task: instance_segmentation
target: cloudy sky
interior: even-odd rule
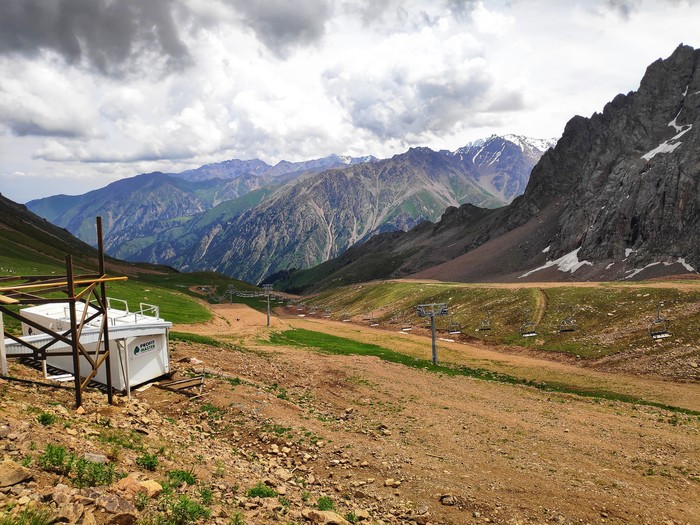
[[[540,138],[559,137],[567,120],[576,114],[590,116],[618,93],[636,89],[648,63],[671,54],[680,43],[700,47],[700,2],[695,0],[335,0],[0,0],[0,193],[19,202],[60,193],[80,194],[124,177],[152,171],[177,172],[211,162],[257,158],[273,164],[282,159],[294,161],[337,154],[387,157],[417,145],[452,150],[490,134],[514,133]]]

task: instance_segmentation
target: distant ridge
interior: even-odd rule
[[[494,136],[454,152],[417,148],[381,161],[369,156],[356,158],[335,155],[296,163],[282,161],[272,167],[259,160],[229,160],[177,174],[152,173],[121,180],[82,196],[56,196],[27,203],[29,208],[89,242],[96,242],[91,226],[95,214],[105,217],[105,243],[108,253],[127,260],[167,264],[182,270],[214,270],[255,282],[276,271],[316,265],[383,231],[407,230],[425,220],[436,220],[447,207],[469,202],[492,208],[504,205],[523,191],[531,169],[550,142],[511,136],[516,142]]]

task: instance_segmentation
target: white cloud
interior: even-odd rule
[[[156,170],[173,172],[231,158],[260,158],[268,162],[319,157],[332,153],[386,157],[416,145],[454,149],[478,137],[510,132],[539,137],[556,137],[574,114],[590,115],[619,93],[636,89],[648,63],[669,55],[680,42],[698,46],[696,22],[700,14],[699,2],[596,0],[562,3],[539,0],[512,2],[465,0],[409,0],[277,1],[264,3],[216,0],[159,0],[145,19],[154,23],[154,33],[122,11],[115,17],[115,31],[105,31],[105,41],[76,19],[67,24],[72,35],[88,35],[79,49],[60,40],[60,26],[43,36],[20,24],[13,34],[24,35],[21,45],[0,37],[0,192],[19,187],[8,175],[19,172],[48,177],[85,175],[76,186],[44,184],[33,189],[37,196],[82,188],[90,176],[96,188],[111,179]],[[109,27],[111,3],[97,0],[98,28]],[[156,59],[150,70],[134,51],[149,41]],[[116,29],[123,26],[137,39],[132,45]],[[25,11],[5,18],[29,24]],[[50,20],[50,7],[41,6],[42,20]]]
[[[0,126],[4,126],[11,132],[20,136],[29,135],[75,137],[88,137],[97,134],[97,116],[90,102],[89,94],[85,90],[80,74],[70,68],[59,69],[48,55],[42,61],[27,61],[19,68],[16,63],[7,58],[0,58],[0,77],[2,81],[0,88]]]

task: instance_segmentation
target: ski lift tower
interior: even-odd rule
[[[270,325],[270,295],[273,288],[273,284],[263,284],[263,290],[267,300],[267,327],[271,326]]]
[[[420,317],[429,317],[431,324],[432,346],[432,365],[438,365],[437,354],[436,336],[435,323],[435,316],[446,316],[449,312],[447,303],[434,303],[432,304],[422,304],[416,306],[417,315]]]

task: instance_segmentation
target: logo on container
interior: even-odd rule
[[[151,352],[156,350],[156,340],[149,340],[136,345],[133,347],[132,354],[135,357],[142,355],[146,353]]]

